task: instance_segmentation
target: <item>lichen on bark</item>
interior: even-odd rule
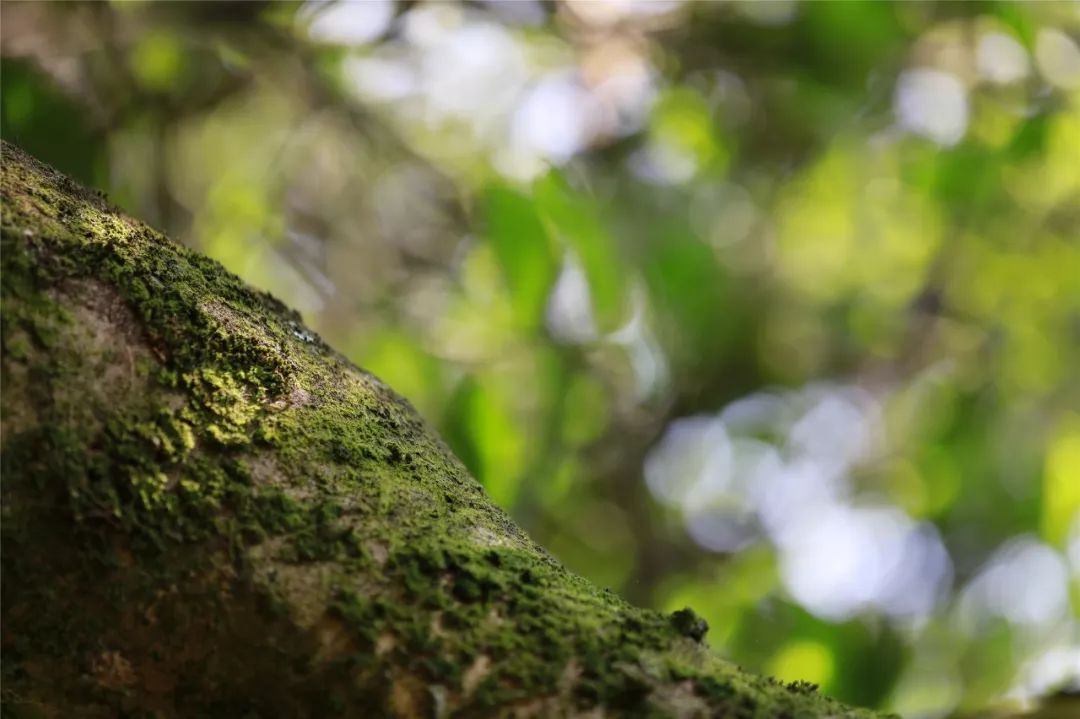
[[[5,712],[29,716],[680,716],[771,717],[871,716],[818,695],[808,684],[787,684],[741,672],[703,644],[704,624],[688,611],[670,617],[632,606],[570,573],[512,523],[402,398],[328,348],[283,304],[246,286],[211,260],[186,250],[5,142],[2,177],[2,396],[3,698]]]

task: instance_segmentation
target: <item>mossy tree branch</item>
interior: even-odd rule
[[[770,717],[869,716],[820,696],[811,688],[748,675],[716,657],[702,644],[703,624],[687,611],[671,617],[635,608],[568,572],[510,522],[404,400],[374,377],[354,367],[303,327],[297,314],[244,284],[212,261],[184,249],[6,143],[2,146],[2,399],[3,695],[5,708],[43,716],[517,716],[620,715]]]

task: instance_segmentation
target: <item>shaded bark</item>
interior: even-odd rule
[[[5,712],[35,716],[687,716],[776,717],[871,716],[821,697],[807,684],[788,685],[740,672],[703,644],[704,624],[689,610],[669,616],[633,607],[568,572],[524,534],[497,508],[404,399],[324,345],[282,303],[247,287],[212,261],[184,249],[6,143],[2,147],[2,401],[3,699]]]

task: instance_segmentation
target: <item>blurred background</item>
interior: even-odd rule
[[[689,604],[708,620],[713,650],[753,670],[818,683],[830,696],[915,717],[942,717],[1043,694],[1080,679],[1080,10],[1078,2],[680,2],[672,0],[24,3],[6,0],[2,6],[2,135],[299,309],[324,339],[411,399],[498,502],[571,569],[633,601],[668,611]]]

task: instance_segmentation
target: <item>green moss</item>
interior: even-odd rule
[[[672,624],[681,635],[688,637],[698,642],[701,642],[708,630],[708,625],[706,621],[700,617],[691,608],[685,608],[674,612],[671,616],[671,620]]]

